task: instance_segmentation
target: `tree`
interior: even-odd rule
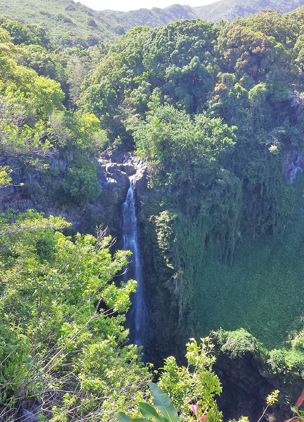
[[[172,106],[160,106],[147,115],[147,121],[139,124],[139,128],[133,134],[139,154],[146,156],[155,167],[159,183],[169,185],[189,185],[198,189],[202,186],[208,187],[219,167],[219,161],[221,156],[232,150],[234,143],[234,136],[235,127],[230,128],[219,119],[210,119],[204,114],[198,114],[193,119],[183,111],[178,111]]]
[[[44,217],[32,211],[17,215],[10,211],[6,216],[1,215],[0,226],[1,331],[0,338],[0,388],[4,413],[11,417],[20,401],[33,396],[40,400],[41,408],[40,413],[52,421],[78,420],[111,421],[117,405],[126,409],[148,379],[147,371],[140,361],[140,355],[135,345],[126,345],[128,333],[124,328],[125,314],[130,304],[129,293],[135,290],[136,283],[131,280],[116,287],[112,279],[127,263],[128,252],[117,250],[112,258],[109,250],[113,241],[100,229],[97,237],[76,235],[74,239],[64,236],[60,230],[69,225],[60,217]]]
[[[27,44],[25,45],[34,44],[41,45],[41,41],[35,32],[34,27],[30,28],[26,25],[14,20],[8,19],[10,18],[0,17],[0,26],[7,31],[12,39],[14,44],[18,45],[19,44]],[[41,27],[39,31],[41,36],[45,37],[45,31],[43,35],[43,30]]]
[[[214,24],[199,20],[193,21],[174,22],[164,27],[153,29],[142,27],[133,28],[120,38],[119,43],[111,48],[108,55],[104,58],[95,72],[84,81],[81,99],[85,109],[96,114],[101,120],[103,126],[108,132],[110,142],[114,142],[118,135],[127,148],[133,147],[125,122],[130,114],[139,114],[143,119],[155,88],[160,88],[162,95],[168,103],[185,110],[189,113],[194,113],[201,110],[209,92],[213,87],[213,79],[217,72],[217,65],[214,53],[214,48],[219,30]]]
[[[265,79],[266,74],[280,66],[282,72],[287,73],[289,67],[288,62],[290,63],[290,54],[281,43],[277,43],[273,37],[268,37],[263,33],[254,31],[248,28],[232,24],[223,27],[219,36],[217,48],[220,66],[223,72],[235,73],[238,79],[241,79],[245,74],[251,77],[256,81]]]
[[[163,391],[169,395],[180,416],[180,420],[189,420],[191,413],[190,405],[198,405],[200,410],[200,415],[208,413],[208,417],[214,421],[219,421],[221,416],[216,403],[215,396],[221,394],[221,387],[219,379],[212,371],[212,367],[215,361],[213,353],[213,346],[209,338],[201,339],[201,343],[197,344],[196,340],[191,339],[187,346],[187,354],[186,352],[187,366],[178,367],[175,357],[170,357],[165,360],[165,364],[159,380],[158,385]]]
[[[101,190],[96,172],[96,164],[82,157],[77,156],[72,165],[68,168],[66,176],[61,182],[59,189],[59,192],[63,205],[67,204],[70,206],[79,206],[85,208],[87,207],[89,203],[93,203],[100,194]]]

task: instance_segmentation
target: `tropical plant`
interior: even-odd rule
[[[293,417],[285,422],[303,422],[304,420],[304,411],[300,410],[299,409],[299,408],[302,404],[304,400],[304,389],[302,393],[296,402],[295,406],[291,407],[291,411],[293,411]]]
[[[215,421],[220,421],[221,415],[216,404],[215,396],[220,394],[222,390],[219,379],[216,374],[212,371],[212,367],[215,361],[215,357],[213,354],[214,347],[209,338],[205,338],[198,344],[194,338],[186,345],[187,351],[186,355],[187,365],[179,367],[174,357],[170,357],[166,359],[158,384],[162,391],[168,394],[177,410],[181,421],[188,420],[190,416],[189,409],[194,410],[189,406],[194,405],[199,407],[198,415],[200,417],[208,413],[210,420]]]
[[[166,422],[186,421],[191,420],[191,410],[195,413],[199,421],[205,422],[207,413],[210,420],[219,422],[221,418],[221,414],[218,409],[214,396],[220,394],[221,390],[220,382],[217,376],[212,372],[212,368],[215,358],[212,354],[213,347],[208,338],[201,340],[199,346],[193,338],[186,346],[187,350],[186,357],[188,362],[187,366],[178,367],[174,357],[167,358],[157,385],[151,382],[148,384],[150,388],[155,408],[161,412],[163,416],[159,415],[150,403],[138,402],[139,409],[142,415],[146,418],[155,418],[160,422]],[[122,422],[126,422],[137,421],[137,417],[132,419],[124,414],[122,411],[114,415]]]
[[[116,418],[121,422],[128,422],[151,421],[151,418],[155,419],[159,422],[179,422],[179,418],[177,412],[172,403],[168,395],[162,392],[160,388],[153,382],[149,382],[148,384],[151,389],[151,394],[153,398],[153,401],[155,408],[148,403],[140,402],[138,404],[140,411],[144,418],[131,418],[123,412],[115,413]],[[158,414],[157,410],[160,412]]]

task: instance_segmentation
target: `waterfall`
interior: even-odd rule
[[[131,296],[132,301],[132,305],[127,317],[127,325],[130,330],[130,341],[140,346],[143,346],[144,331],[145,309],[143,294],[143,286],[141,264],[138,241],[138,233],[134,189],[133,180],[130,178],[130,184],[125,201],[123,205],[123,246],[124,250],[131,250],[132,254],[131,259],[126,272],[124,275],[124,280],[133,279],[137,281],[137,292]]]

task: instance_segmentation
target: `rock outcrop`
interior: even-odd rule
[[[303,172],[304,168],[304,155],[296,151],[291,151],[286,154],[285,158],[284,163],[285,174],[290,183],[294,186],[296,182],[296,175],[298,171]]]
[[[105,151],[96,162],[97,176],[102,192],[99,198],[85,209],[74,207],[61,207],[56,200],[56,197],[49,195],[47,181],[41,169],[25,168],[19,160],[12,158],[1,159],[0,165],[6,165],[13,169],[11,185],[1,186],[0,191],[0,212],[4,212],[11,208],[18,212],[24,212],[28,209],[33,209],[38,212],[42,212],[46,215],[62,216],[72,223],[71,230],[87,232],[94,231],[96,225],[102,225],[109,228],[109,234],[119,238],[121,231],[121,208],[126,196],[130,183],[130,177],[134,179],[136,191],[145,191],[147,187],[147,166],[145,161],[128,154],[117,152]],[[64,159],[55,154],[51,154],[47,159],[49,170],[55,175],[50,176],[54,184],[59,183],[73,159]]]

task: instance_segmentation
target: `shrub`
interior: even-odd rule
[[[83,157],[77,157],[67,171],[66,177],[62,180],[60,188],[60,201],[62,201],[64,205],[73,206],[77,206],[85,208],[91,203],[95,201],[98,196],[100,195],[101,191],[96,172],[96,165]]]

